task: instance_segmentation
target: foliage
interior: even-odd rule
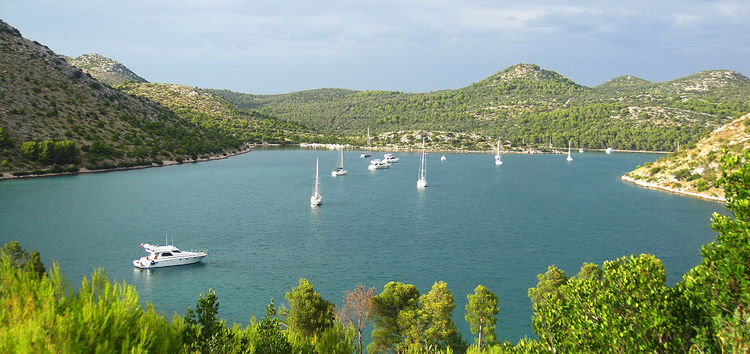
[[[0,148],[3,148],[9,145],[10,145],[10,140],[6,131],[1,125],[0,127]]]
[[[374,327],[372,333],[373,342],[367,348],[368,352],[372,352],[395,351],[401,348],[404,339],[408,329],[404,327],[404,318],[402,312],[406,313],[418,310],[418,301],[419,293],[417,289],[414,285],[395,282],[389,282],[384,286],[384,290],[373,299],[373,313],[370,317],[374,322]]]
[[[267,307],[266,314],[258,326],[258,334],[255,347],[257,353],[269,354],[272,353],[289,353],[292,349],[291,345],[281,329],[279,319],[275,316],[277,315],[273,299],[271,299]]]
[[[25,270],[42,277],[46,270],[44,265],[41,260],[39,252],[33,251],[29,254],[26,250],[21,247],[19,241],[11,241],[3,246],[0,250],[2,257],[5,257],[13,267]]]
[[[373,299],[376,293],[375,287],[366,289],[364,285],[358,284],[353,290],[349,290],[344,293],[343,304],[342,308],[337,312],[337,316],[343,324],[353,323],[357,333],[358,352],[361,354],[363,349],[362,340],[362,332],[366,325],[367,320],[373,310]]]
[[[219,306],[217,294],[213,289],[209,289],[207,294],[200,294],[195,312],[189,306],[186,314],[185,322],[191,327],[191,333],[195,333],[194,337],[190,338],[191,344],[194,348],[203,352],[213,352],[220,348],[220,344],[226,335],[226,328],[225,323],[218,318],[218,312]]]
[[[80,152],[75,143],[69,140],[56,141],[50,140],[46,140],[42,141],[30,141],[22,143],[21,148],[21,152],[28,158],[35,161],[40,161],[49,164],[66,164],[78,162]]]
[[[451,345],[463,347],[458,330],[453,322],[452,317],[455,306],[453,297],[445,282],[440,281],[433,284],[432,289],[427,293],[420,296],[419,301],[422,310],[427,319],[427,325],[422,335],[424,337],[425,349],[429,351],[431,350],[444,349]]]
[[[701,263],[685,275],[678,286],[689,305],[691,319],[695,322],[696,331],[693,342],[699,349],[707,351],[732,350],[738,346],[747,348],[747,338],[741,335],[750,331],[750,326],[747,321],[750,298],[750,166],[750,149],[740,155],[726,154],[722,161],[722,176],[718,183],[724,186],[727,201],[726,206],[733,216],[722,215],[717,213],[713,215],[711,227],[718,232],[716,241],[703,246],[701,253],[703,257]]]
[[[496,338],[495,329],[497,318],[496,316],[499,312],[497,296],[492,292],[482,285],[478,285],[475,289],[474,294],[467,295],[468,303],[466,306],[466,312],[465,319],[470,325],[471,332],[478,335],[476,343],[477,348],[481,350],[483,343],[490,345],[496,342]]]
[[[330,302],[323,299],[319,293],[315,292],[313,285],[306,278],[300,278],[298,287],[293,288],[290,292],[286,292],[285,296],[290,305],[286,319],[289,331],[296,332],[303,336],[316,338],[320,336],[325,330],[333,325],[334,315],[334,305]]]

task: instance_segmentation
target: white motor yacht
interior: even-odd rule
[[[133,261],[133,265],[138,268],[145,269],[184,265],[193,264],[199,262],[209,254],[205,252],[182,251],[171,245],[162,246],[147,244],[141,244],[141,246],[148,254],[148,255]]]
[[[372,159],[368,167],[369,170],[383,169],[390,168],[390,163],[383,161],[385,160],[377,159]]]
[[[390,164],[390,163],[394,163],[399,161],[399,158],[393,156],[393,154],[389,153],[385,153],[384,156],[385,157],[381,160],[383,161]]]

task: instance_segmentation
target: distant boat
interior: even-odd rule
[[[573,159],[571,155],[571,145],[569,140],[569,145],[567,158],[565,159],[569,162],[574,160]]]
[[[388,163],[380,159],[372,159],[369,164],[368,169],[373,171],[377,169],[385,169],[390,168],[390,163]]]
[[[419,176],[416,185],[418,189],[423,189],[427,186],[426,175],[426,161],[425,142],[423,137],[422,155],[421,155],[419,172]]]
[[[500,139],[498,139],[496,153],[494,157],[495,163],[495,165],[502,165],[503,163],[501,159],[500,148]]]
[[[583,148],[579,148],[578,151],[580,153],[584,153],[584,149]]]
[[[394,156],[390,153],[385,153],[384,156],[383,161],[390,164],[398,162],[400,159]]]
[[[316,166],[315,181],[313,193],[310,199],[311,206],[317,206],[322,204],[322,196],[319,191],[319,157],[316,157]]]
[[[371,157],[372,154],[370,150],[369,152],[370,146],[370,131],[368,126],[367,131],[367,147],[368,151],[365,151],[360,154],[360,158],[366,158]]]
[[[344,154],[343,147],[340,151],[340,154],[338,160],[336,169],[332,170],[331,175],[334,177],[347,174],[347,170],[345,169],[344,168]]]
[[[614,151],[613,150],[611,147],[607,147],[605,151],[607,155],[608,154],[610,154]]]
[[[445,155],[442,155],[440,159],[442,161],[446,161],[447,160]]]

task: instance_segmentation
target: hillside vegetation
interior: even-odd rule
[[[685,193],[694,193],[707,197],[713,197],[719,200],[724,199],[724,190],[715,183],[720,177],[720,160],[725,154],[738,155],[750,147],[748,140],[750,136],[750,114],[747,114],[717,129],[708,137],[699,141],[695,146],[677,151],[628,173],[624,175],[637,183],[656,188],[660,188]]]
[[[68,63],[80,69],[98,80],[111,86],[130,81],[146,83],[147,81],[120,63],[112,59],[94,53],[92,54],[85,54],[75,58],[69,57],[63,57]]]
[[[750,80],[740,73],[724,70],[713,70],[666,82],[654,83],[630,76],[619,77],[595,88],[584,87],[554,72],[529,64],[517,64],[465,88],[424,93],[405,93],[393,91],[357,91],[337,89],[322,89],[275,95],[251,95],[222,90],[206,90],[225,98],[240,108],[253,109],[281,118],[301,123],[323,132],[356,135],[364,140],[364,132],[369,126],[375,134],[399,131],[438,131],[469,134],[484,137],[487,142],[474,142],[484,149],[491,149],[491,136],[504,138],[513,146],[531,146],[548,145],[550,138],[557,147],[566,146],[569,139],[575,147],[673,151],[678,144],[685,145],[696,141],[703,135],[750,110]]]

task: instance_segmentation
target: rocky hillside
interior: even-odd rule
[[[356,91],[336,89],[322,89],[277,95],[251,95],[222,90],[207,90],[227,99],[238,107],[256,109],[268,114],[309,126],[323,132],[357,134],[364,140],[363,132],[369,127],[375,133],[400,131],[447,131],[487,137],[499,136],[509,140],[513,146],[545,146],[551,138],[556,146],[564,146],[568,140],[575,146],[590,148],[613,147],[619,149],[674,151],[678,146],[693,143],[716,128],[750,111],[750,79],[737,72],[725,70],[713,70],[666,82],[654,83],[631,76],[618,77],[593,89],[580,85],[561,75],[532,64],[517,64],[465,88],[424,93],[406,93],[390,91]]]
[[[219,132],[205,129],[182,119],[166,108],[149,100],[110,88],[79,69],[70,65],[60,56],[41,44],[23,38],[17,30],[0,20],[0,172],[7,178],[12,171],[18,175],[28,173],[58,172],[63,169],[123,167],[161,163],[165,160],[181,160],[236,149],[242,144],[240,140]]]
[[[145,83],[147,81],[133,72],[125,66],[114,60],[95,53],[93,54],[85,54],[75,58],[69,57],[64,57],[68,63],[80,69],[99,81],[107,84],[113,86],[129,81]]]
[[[677,151],[628,173],[623,179],[648,187],[666,190],[679,193],[690,194],[716,200],[723,200],[725,191],[714,186],[714,182],[720,177],[719,167],[721,158],[725,153],[738,154],[750,147],[748,140],[750,136],[750,114],[747,114],[717,129],[708,137],[699,141],[695,146]]]

